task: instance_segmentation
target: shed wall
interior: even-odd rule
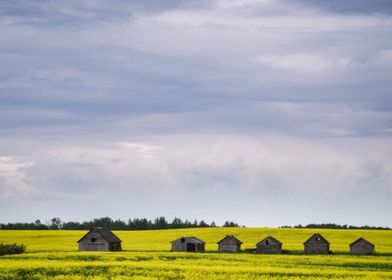
[[[274,243],[276,244],[269,244],[261,243],[263,244],[259,244],[256,248],[256,253],[259,254],[280,254],[282,250],[282,245],[280,244]]]
[[[329,244],[325,243],[326,242],[320,241],[311,240],[305,244],[304,249],[306,254],[329,254]]]
[[[172,242],[172,251],[175,252],[185,252],[186,250],[186,244],[185,242],[181,242],[181,240],[176,240]]]
[[[218,245],[218,250],[221,252],[240,252],[241,250],[241,245],[233,244],[222,244],[222,243]]]
[[[104,242],[90,242],[84,241],[86,242],[80,242],[79,245],[79,251],[109,251],[109,245],[106,241]]]
[[[360,241],[350,246],[350,254],[361,255],[369,255],[374,254],[374,245],[368,243],[363,241]]]
[[[181,239],[179,239],[172,242],[172,251],[175,252],[187,252],[188,244],[195,244],[196,250],[196,252],[204,252],[205,248],[204,244],[192,242],[186,240],[183,242],[181,242]]]
[[[93,231],[92,232],[83,238],[79,243],[79,251],[120,251],[122,250],[120,242],[116,242],[110,243],[99,235],[99,234]]]

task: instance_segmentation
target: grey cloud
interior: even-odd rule
[[[392,5],[391,1],[387,0],[347,0],[343,1],[337,0],[331,0],[327,1],[319,0],[299,0],[295,2],[302,6],[311,7],[330,12],[342,14],[373,14],[388,15],[388,16],[392,15]],[[290,4],[294,1],[289,1]]]
[[[131,9],[119,1],[115,6],[101,1],[94,1],[90,2],[82,1],[41,1],[37,2],[31,1],[17,0],[19,1],[2,1],[0,5],[0,17],[16,24],[20,24],[44,26],[55,26],[60,27],[75,26],[79,25],[120,21],[128,21],[133,18]]]
[[[100,0],[92,1],[77,1],[73,0],[67,1],[54,1],[46,0],[37,2],[21,0],[9,1],[8,0],[0,2],[0,17],[8,23],[43,26],[72,27],[88,26],[93,24],[121,22],[132,22],[135,13],[152,14],[170,10],[181,9],[204,9],[211,6],[211,2],[207,1],[192,1],[168,0],[130,1],[122,0],[112,3]]]
[[[32,143],[36,150],[29,149],[30,156],[19,150],[30,160],[34,160],[34,164],[25,169],[24,182],[38,191],[29,195],[28,205],[45,198],[47,202],[41,201],[42,207],[32,207],[31,218],[39,214],[43,207],[53,207],[49,204],[54,201],[57,205],[55,213],[87,218],[95,213],[115,213],[120,210],[115,206],[122,202],[122,213],[135,213],[141,210],[142,216],[167,215],[175,215],[179,206],[185,216],[204,217],[213,211],[216,221],[223,222],[227,215],[236,215],[249,225],[256,225],[260,216],[249,215],[255,211],[263,211],[266,205],[257,203],[260,195],[272,203],[267,207],[274,210],[274,221],[265,223],[284,223],[289,216],[292,220],[302,211],[312,209],[318,213],[329,212],[330,204],[308,205],[304,196],[319,201],[318,196],[334,198],[335,205],[339,208],[347,204],[347,199],[353,195],[363,194],[358,199],[374,200],[391,195],[390,183],[391,157],[385,149],[391,144],[389,139],[356,139],[350,138],[319,141],[283,137],[274,135],[262,135],[242,136],[230,134],[217,134],[208,136],[186,135],[149,137],[145,142],[135,142],[107,145],[94,140],[84,144],[61,144],[51,141],[42,146],[40,142]],[[389,205],[385,199],[380,199],[378,209],[372,209],[371,214],[379,211],[382,218],[384,209],[388,209]],[[192,202],[197,203],[203,210],[195,211],[188,208],[181,198],[188,197],[187,203]],[[230,203],[218,206],[215,199],[223,193],[228,193],[225,197]],[[69,212],[69,201],[80,201],[85,201]],[[100,208],[91,214],[88,209],[92,204],[100,204]],[[14,194],[11,199],[15,202],[24,201],[25,197]],[[370,213],[362,211],[362,218],[367,221],[372,219]],[[155,205],[147,209],[143,203],[147,199]],[[290,206],[297,210],[288,212],[284,209]],[[133,203],[126,203],[136,196],[138,200]],[[303,219],[315,218],[304,214]],[[161,194],[155,202],[155,193]],[[353,203],[349,202],[349,206],[356,207]],[[174,203],[176,207],[167,207]],[[128,218],[125,214],[120,218]]]
[[[255,16],[276,15],[302,14],[305,15],[313,14],[319,12],[340,14],[347,15],[373,15],[388,16],[392,15],[392,3],[388,0],[376,0],[372,1],[368,0],[343,0],[345,1],[335,0],[326,1],[320,0],[279,0],[275,1],[245,1],[238,5],[233,5],[228,1],[222,3],[227,3],[227,6],[244,14]]]
[[[36,193],[30,198],[15,197],[16,204],[26,203],[39,214],[46,211],[35,203],[47,200],[46,208],[52,209],[53,200],[61,204],[61,214],[74,216],[89,209],[80,208],[74,213],[67,213],[67,204],[78,196],[86,201],[86,207],[99,201],[115,188],[124,200],[139,195],[141,203],[128,211],[143,216],[144,201],[156,200],[148,214],[153,216],[162,209],[167,209],[166,215],[177,215],[175,208],[166,207],[174,204],[186,210],[186,206],[177,203],[193,189],[201,188],[194,200],[204,202],[206,216],[213,212],[222,219],[227,215],[239,215],[246,218],[256,211],[263,213],[267,210],[255,202],[245,206],[238,203],[219,209],[214,198],[227,188],[238,194],[244,202],[263,195],[278,203],[277,197],[288,203],[285,207],[305,204],[298,214],[311,219],[306,210],[316,208],[328,218],[327,206],[307,205],[301,186],[317,201],[317,190],[331,190],[331,199],[339,186],[344,187],[347,195],[354,187],[364,197],[370,193],[374,201],[382,194],[390,198],[390,163],[388,159],[380,160],[389,149],[391,133],[391,93],[392,52],[391,19],[372,13],[356,13],[330,12],[321,3],[269,1],[204,2],[164,1],[119,2],[115,5],[106,1],[86,2],[4,2],[0,4],[1,17],[0,24],[0,156],[13,157],[36,163],[14,176],[24,184],[37,186],[41,193]],[[129,141],[160,145],[163,149],[150,154],[141,146],[128,150],[112,145]],[[275,147],[270,139],[265,145],[274,147],[273,152],[265,152],[262,135],[275,134],[281,141]],[[109,215],[119,210],[116,203],[109,203],[100,215]],[[14,208],[4,208],[6,201],[2,200],[0,213],[23,215]],[[390,207],[384,200],[377,210],[381,213]],[[11,177],[1,177],[0,187],[4,187]],[[194,209],[187,209],[188,215],[202,215]],[[287,223],[284,215],[277,214],[282,223]],[[344,209],[344,201],[338,201],[338,208]],[[304,145],[295,144],[299,139],[306,141]],[[254,219],[243,223],[258,224]],[[275,162],[284,154],[286,160]],[[321,147],[312,151],[311,144]],[[337,159],[328,159],[332,153]],[[293,157],[297,149],[302,152]],[[94,196],[87,195],[94,189]]]

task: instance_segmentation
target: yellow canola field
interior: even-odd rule
[[[123,241],[124,252],[77,252],[77,240],[84,235],[87,231],[0,231],[0,243],[24,243],[27,247],[27,253],[0,257],[0,279],[179,279],[293,279],[392,279],[392,231],[334,230],[244,228],[206,228],[200,229],[141,231],[114,231]],[[243,248],[253,248],[257,242],[271,234],[283,243],[283,248],[290,254],[276,255],[232,254],[218,253],[216,242],[228,234],[234,234],[244,242]],[[310,256],[302,254],[303,243],[313,232],[321,232],[331,243],[331,250],[335,253],[327,256]],[[196,236],[206,241],[207,253],[170,253],[170,241],[181,236]],[[373,256],[348,256],[348,244],[361,236],[376,244],[377,255]]]

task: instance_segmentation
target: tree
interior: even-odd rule
[[[155,228],[158,229],[167,229],[168,227],[168,223],[165,218],[166,217],[160,217],[155,219]]]
[[[95,219],[94,218],[92,227],[100,227],[108,229],[111,229],[112,223],[113,225],[113,220],[109,217],[100,217],[102,218]]]
[[[61,229],[62,226],[62,222],[60,218],[56,217],[52,218],[51,221],[50,228],[53,229]]]
[[[183,222],[180,218],[175,217],[172,222],[170,226],[170,228],[174,228],[174,229],[178,228],[182,228],[184,227],[184,223]]]
[[[78,222],[74,222],[70,221],[72,222],[64,222],[62,228],[64,230],[78,230],[83,229],[82,225]]]
[[[239,227],[239,224],[235,223],[231,221],[225,221],[224,225],[222,226],[225,227]]]
[[[209,227],[209,225],[203,220],[202,219],[199,223],[199,227]]]

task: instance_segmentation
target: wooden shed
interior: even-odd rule
[[[375,253],[375,245],[372,243],[361,237],[352,243],[350,245],[350,254],[357,255],[371,255]]]
[[[122,241],[114,234],[108,229],[103,229],[98,227],[92,229],[86,234],[78,241],[79,245],[79,251],[122,251],[121,243]]]
[[[241,246],[242,242],[234,236],[232,235],[228,235],[225,237],[217,243],[218,245],[218,251],[221,252],[240,252],[241,250]]]
[[[256,253],[259,254],[280,254],[282,251],[282,242],[271,236],[268,236],[256,244]]]
[[[205,250],[205,242],[202,240],[195,237],[181,237],[171,242],[172,246],[172,252],[204,252]]]
[[[304,248],[305,254],[329,254],[329,248],[330,242],[325,239],[321,234],[317,233],[315,233],[305,242],[304,243]]]

